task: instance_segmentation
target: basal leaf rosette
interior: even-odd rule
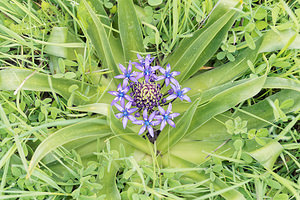
[[[119,67],[122,72],[123,73],[114,77],[117,79],[123,79],[123,82],[119,84],[116,91],[109,91],[110,94],[115,96],[111,104],[111,105],[116,107],[120,111],[116,115],[117,119],[122,119],[124,130],[127,125],[128,121],[130,121],[134,124],[141,125],[139,135],[144,133],[147,130],[151,137],[154,137],[154,131],[160,132],[165,128],[167,124],[175,128],[174,118],[180,115],[179,113],[172,113],[172,103],[177,99],[183,100],[191,102],[190,98],[186,94],[191,88],[184,88],[182,89],[175,77],[181,73],[176,71],[171,71],[171,66],[168,64],[165,68],[152,64],[155,58],[148,55],[144,58],[138,54],[137,55],[139,62],[132,62],[130,61],[127,68],[120,64]],[[167,91],[164,95],[161,91]],[[133,66],[135,66],[136,71],[134,71]]]

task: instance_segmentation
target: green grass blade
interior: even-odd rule
[[[136,52],[145,52],[145,51],[143,43],[143,38],[141,30],[140,25],[132,0],[119,0],[118,3],[118,19],[120,35],[121,40],[125,57],[125,59],[127,62],[130,60],[132,61],[137,59]]]
[[[87,120],[64,128],[59,130],[48,137],[41,143],[35,151],[34,155],[33,155],[28,169],[28,173],[27,176],[31,175],[35,167],[42,158],[50,152],[60,146],[66,143],[82,138],[90,137],[95,136],[104,137],[111,134],[111,132],[109,128],[106,124],[106,120],[96,119],[90,119],[92,120]]]
[[[162,162],[165,167],[180,168],[192,168],[197,166],[187,161],[182,158],[180,158],[171,154],[166,155],[162,157]],[[220,194],[227,200],[245,200],[245,198],[241,193],[236,190],[232,188],[230,188],[230,190]],[[197,171],[192,171],[184,174],[186,176],[198,182],[204,181],[208,179],[209,179],[209,175],[204,173],[204,171],[196,172]],[[228,185],[218,178],[217,177],[213,183],[212,183],[215,190],[218,191],[229,187]],[[204,183],[205,187],[209,187],[211,182],[209,181]]]

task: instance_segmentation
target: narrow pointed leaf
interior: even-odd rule
[[[227,25],[229,30],[230,26],[229,23],[233,23],[233,18],[236,12],[236,10],[231,9],[212,24],[202,31],[203,30],[198,30],[193,37],[188,40],[183,41],[183,46],[178,48],[174,54],[167,60],[170,64],[174,71],[181,71],[181,73],[177,79],[181,82],[185,78],[189,78],[185,76],[189,73],[193,73],[199,69],[202,65],[198,63],[196,68],[192,69],[192,68],[195,63],[200,57],[201,55],[205,55],[209,59],[215,52],[219,48],[222,38],[219,42],[220,35],[217,34],[222,30],[223,30],[222,36],[225,35],[228,30],[222,29]],[[232,20],[231,22],[228,21]],[[213,42],[216,41],[216,43]]]
[[[185,112],[183,116],[180,117],[180,119],[175,121],[176,127],[174,128],[170,127],[171,131],[167,128],[164,129],[160,134],[157,141],[157,146],[158,150],[162,153],[164,153],[170,148],[173,146],[185,136],[188,132],[187,132],[190,126],[195,113],[200,101],[200,99],[196,100],[194,103],[190,105],[189,109]]]
[[[109,104],[101,103],[93,103],[95,104],[81,105],[83,106],[73,107],[69,107],[69,109],[82,112],[89,112],[105,115],[107,116],[110,108],[110,105]]]
[[[59,130],[48,137],[41,143],[35,151],[34,156],[33,154],[28,170],[28,174],[26,175],[30,176],[32,173],[35,167],[42,158],[50,152],[60,146],[69,142],[80,139],[81,138],[91,137],[95,136],[104,137],[111,134],[111,132],[110,128],[106,125],[106,121],[105,120],[97,119],[90,119],[92,120],[87,120],[64,128]]]
[[[278,157],[283,150],[283,147],[276,141],[272,142],[271,142],[264,146],[254,151],[248,153],[254,158],[261,164],[265,167],[269,169],[272,169],[273,166]]]
[[[133,3],[132,0],[119,0],[118,3],[118,20],[119,26],[120,36],[122,43],[122,44],[126,62],[127,61],[132,60],[130,61],[136,60],[136,52],[143,52],[145,51],[143,43],[143,38],[141,30],[139,21],[137,17],[136,11]]]
[[[233,107],[237,104],[249,98],[250,98],[259,92],[263,86],[266,78],[267,77],[263,76],[262,77],[251,79],[246,82],[231,88],[222,92],[216,96],[208,103],[199,107],[196,112],[190,127],[189,132],[190,134],[199,127],[216,115],[226,111],[227,110]]]
[[[113,53],[110,42],[102,22],[100,20],[97,16],[96,14],[87,2],[86,0],[82,0],[83,3],[92,20],[88,20],[88,28],[93,29],[97,32],[89,36],[91,37],[91,38],[98,55],[104,63],[104,66],[110,68],[108,69],[112,70],[115,75],[119,73],[119,70],[116,63],[114,58]]]

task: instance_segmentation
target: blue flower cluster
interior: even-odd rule
[[[137,55],[139,62],[129,62],[127,69],[122,65],[118,64],[122,73],[114,78],[123,79],[123,83],[118,84],[117,91],[109,91],[110,94],[115,96],[111,104],[111,105],[116,107],[120,112],[116,114],[117,119],[124,118],[122,119],[124,130],[127,125],[129,119],[133,123],[142,126],[139,132],[140,135],[147,129],[150,135],[154,138],[154,131],[153,127],[160,125],[160,131],[163,130],[167,123],[174,128],[175,124],[172,120],[180,114],[178,113],[172,113],[172,104],[177,98],[191,102],[190,98],[186,94],[191,88],[184,88],[182,89],[175,77],[181,73],[176,71],[171,72],[171,67],[168,63],[165,70],[162,66],[152,66],[151,63],[155,60],[149,55],[144,58],[138,54]],[[172,89],[166,90],[163,88],[170,85]],[[133,64],[139,71],[139,72],[133,71]],[[167,91],[164,95],[161,91]],[[166,111],[163,107],[167,106]]]

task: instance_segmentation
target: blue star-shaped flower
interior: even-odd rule
[[[171,83],[169,82],[175,83],[173,84],[178,84],[178,82],[174,77],[180,74],[181,73],[176,71],[172,72],[171,73],[171,69],[170,64],[168,64],[165,69],[161,67],[159,68],[160,72],[164,75],[158,77],[156,80],[157,81],[165,79],[165,82],[167,86]]]
[[[120,68],[123,74],[115,76],[115,78],[120,79],[124,79],[123,85],[127,85],[129,80],[134,81],[132,82],[137,82],[136,75],[137,77],[137,73],[136,72],[132,72],[132,63],[130,62],[129,61],[128,68],[127,70],[122,64],[119,64],[119,68]]]
[[[167,123],[173,127],[175,127],[175,123],[171,120],[174,118],[180,115],[179,113],[171,113],[172,108],[172,104],[170,103],[169,102],[168,109],[165,111],[162,107],[158,106],[159,111],[161,115],[156,116],[155,119],[159,120],[161,124],[160,130],[162,131],[166,124]]]
[[[136,80],[137,79],[141,79],[139,78],[145,77],[145,81],[148,82],[149,82],[149,78],[151,80],[156,80],[157,78],[156,74],[155,76],[155,71],[161,67],[159,66],[150,66],[151,62],[155,59],[153,58],[151,58],[150,55],[147,55],[145,59],[144,59],[138,54],[137,53],[140,63],[134,62],[136,68],[143,72],[137,72]]]
[[[180,87],[177,83],[176,86],[172,84],[171,85],[171,86],[173,90],[173,94],[172,94],[165,99],[168,100],[169,100],[177,98],[177,97],[181,99],[182,100],[180,101],[185,100],[189,102],[191,102],[191,99],[186,95],[184,94],[186,93],[190,90],[192,89],[188,88],[183,88],[182,91]]]
[[[117,90],[119,91],[109,91],[108,93],[112,95],[116,96],[112,102],[111,104],[112,106],[116,104],[119,100],[120,101],[122,106],[126,105],[125,104],[125,99],[129,101],[133,101],[133,99],[128,95],[126,94],[129,90],[131,88],[125,85],[121,86],[121,84],[119,84]]]
[[[155,119],[156,112],[152,112],[149,117],[148,119],[147,109],[146,108],[143,112],[143,120],[139,120],[131,121],[135,124],[139,125],[143,125],[140,130],[138,134],[140,135],[141,134],[146,130],[146,128],[148,129],[149,133],[153,138],[154,136],[154,132],[152,126],[155,126],[159,124],[161,122],[157,121],[153,121],[154,117]]]
[[[128,102],[125,107],[120,106],[119,104],[115,104],[116,108],[122,113],[117,113],[115,116],[119,119],[123,117],[122,124],[123,122],[123,128],[125,129],[129,118],[132,121],[136,121],[136,118],[131,115],[134,112],[138,110],[138,108],[130,108],[132,104],[132,102]]]

